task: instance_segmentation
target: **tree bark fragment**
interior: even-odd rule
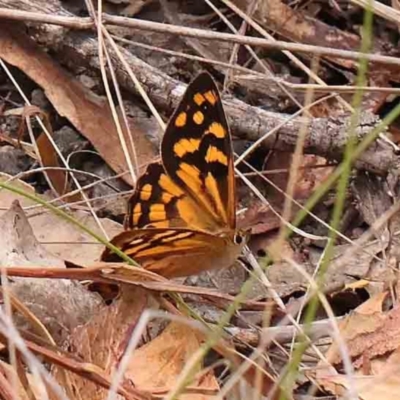
[[[34,39],[57,55],[59,61],[71,68],[81,64],[98,72],[99,68],[98,51],[98,41],[94,33],[70,30],[63,28],[58,29],[59,35],[40,35],[38,25],[34,23],[32,31]],[[176,106],[187,85],[174,79],[140,59],[126,49],[119,47],[122,54],[154,104],[167,114],[171,113]],[[246,140],[255,141],[284,121],[289,119],[289,115],[264,110],[247,104],[231,96],[224,96],[224,104],[232,132],[236,136]],[[350,116],[344,116],[340,118],[315,118],[309,121],[304,153],[316,154],[331,159],[340,161],[346,143],[348,139],[348,129],[350,125]],[[398,160],[393,148],[385,142],[378,140],[371,145],[355,164],[356,168],[363,169],[380,174],[386,174]],[[289,121],[277,132],[269,136],[262,145],[269,149],[289,151],[294,149],[300,128],[306,122],[303,117],[298,117]],[[22,1],[19,9],[29,11],[51,13],[55,15],[70,16],[74,15],[63,9],[57,0],[45,3],[45,8],[41,7],[41,1],[28,4]],[[122,88],[132,93],[138,94],[134,85],[114,51],[110,47],[110,52],[117,77]],[[357,138],[362,140],[379,122],[377,117],[369,111],[363,111],[356,132]],[[0,7],[11,8],[15,7],[15,1],[0,0]]]

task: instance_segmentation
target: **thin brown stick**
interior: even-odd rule
[[[170,25],[156,22],[109,15],[102,13],[103,24],[121,26],[161,33],[167,33],[182,36],[192,37],[216,41],[222,41],[265,48],[291,51],[305,53],[356,60],[363,58],[369,61],[392,65],[400,65],[400,59],[395,57],[385,56],[374,54],[365,54],[353,51],[334,49],[326,47],[280,41],[276,41],[265,39],[231,34],[186,27]],[[4,19],[35,22],[53,24],[75,29],[93,29],[94,25],[90,18],[71,17],[55,16],[47,14],[9,9],[0,8],[0,19]]]
[[[288,115],[275,113],[251,106],[240,100],[224,97],[224,103],[225,109],[233,134],[241,138],[251,141],[256,141],[278,125],[283,125],[280,129],[263,142],[262,146],[269,149],[292,151],[296,143],[299,129],[303,122],[301,117],[287,122]],[[129,75],[126,71],[126,64],[143,85],[154,105],[169,112],[176,106],[186,86],[146,63],[125,49],[120,48],[120,53],[127,62],[122,66],[119,58],[114,51],[110,52],[119,82],[128,91],[136,92],[137,88],[133,85]],[[311,121],[305,145],[305,152],[319,155],[329,159],[340,160],[344,146],[348,139],[348,127],[350,119],[344,116],[340,118],[315,118]],[[95,40],[91,37],[86,38],[71,32],[66,32],[61,43],[59,40],[53,41],[51,35],[43,38],[48,48],[54,50],[55,54],[59,55],[60,62],[68,64],[72,58],[77,57],[98,69],[98,47]],[[376,142],[364,153],[356,163],[354,167],[368,170],[375,173],[386,174],[397,160],[392,147],[384,143]],[[362,115],[356,134],[360,140],[377,125],[377,117],[366,110]],[[12,33],[9,29],[2,34],[10,35],[10,41],[18,39],[24,32]],[[62,13],[63,18],[66,11],[57,9],[53,13]],[[26,36],[24,42],[30,42],[30,38]],[[157,24],[165,30],[166,26],[162,24]],[[0,5],[5,4],[4,0],[0,0]],[[240,37],[235,35],[227,35],[236,38]],[[66,60],[65,54],[70,54]],[[15,39],[13,34],[18,35]]]
[[[299,333],[295,326],[286,326],[266,327],[259,330],[236,327],[228,327],[226,330],[232,335],[234,339],[251,346],[257,346],[260,341],[261,335],[266,342],[269,338],[273,336],[273,340],[280,343],[288,343],[293,339],[293,335],[298,337]],[[325,337],[330,337],[332,333],[332,322],[328,319],[316,321],[309,327],[307,332],[310,339],[315,340]],[[343,319],[341,316],[336,319],[339,321]],[[300,325],[301,328],[304,328],[304,325]]]
[[[26,347],[35,354],[41,356],[47,361],[66,369],[76,374],[97,384],[105,389],[109,389],[111,386],[111,378],[104,372],[101,369],[90,364],[82,361],[70,355],[67,357],[64,355],[45,347],[39,345],[29,340],[25,340]],[[125,385],[121,385],[118,389],[118,393],[124,396],[128,399],[137,400],[149,399],[149,396],[145,393],[131,387],[125,387]],[[5,343],[7,339],[2,333],[0,336],[0,342]]]

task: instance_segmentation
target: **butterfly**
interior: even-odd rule
[[[144,174],[139,178],[134,192],[128,202],[128,210],[124,225],[126,230],[112,239],[112,243],[144,268],[168,278],[196,274],[206,270],[231,266],[239,256],[247,240],[247,232],[236,229],[236,200],[232,142],[219,91],[212,77],[203,71],[189,85],[180,103],[170,119],[161,143],[161,162],[150,164]],[[101,258],[105,261],[119,261],[118,256],[107,248]]]

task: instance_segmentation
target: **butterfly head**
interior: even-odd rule
[[[230,242],[232,247],[234,247],[238,249],[240,254],[242,249],[246,246],[250,237],[250,230],[238,229],[233,232],[229,232],[227,235],[226,233],[228,241]]]

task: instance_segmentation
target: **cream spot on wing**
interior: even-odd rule
[[[193,118],[193,122],[194,120],[195,124],[200,125],[203,123],[204,119],[204,114],[200,111],[196,111],[198,112],[194,113]]]
[[[164,220],[166,219],[166,215],[165,206],[162,204],[154,204],[150,206],[150,208],[149,217],[150,221],[155,221]]]
[[[206,134],[211,134],[218,138],[225,138],[227,133],[225,129],[222,125],[222,124],[215,122],[213,122],[209,127],[207,131],[206,130]]]
[[[176,232],[171,230],[167,230],[164,232],[158,233],[152,237],[156,240],[160,240],[164,238],[167,238],[173,236]]]
[[[141,204],[139,203],[138,203],[134,206],[133,213],[133,224],[136,225],[138,224],[138,221],[140,217],[142,214],[141,208]]]
[[[185,138],[180,140],[174,145],[173,150],[175,154],[176,155],[180,158],[182,158],[185,154],[189,153],[193,153],[199,149],[200,141],[200,139],[187,139]]]
[[[152,192],[152,185],[150,184],[144,184],[140,191],[140,199],[144,201],[146,201],[150,199]]]
[[[210,146],[207,151],[205,158],[206,162],[210,163],[213,162],[218,162],[226,166],[228,165],[228,159],[226,155],[220,150],[214,146]]]
[[[129,245],[138,245],[142,243],[143,243],[143,239],[141,238],[134,240],[130,242],[129,241]]]
[[[201,106],[206,100],[204,96],[200,93],[196,93],[193,98],[193,101],[199,106]]]
[[[211,90],[204,93],[204,96],[209,103],[214,106],[218,100],[218,97],[215,91]]]
[[[138,253],[148,248],[149,248],[149,244],[147,241],[146,243],[140,244],[134,246],[130,246],[130,243],[128,248],[124,249],[125,254],[126,254],[133,257]],[[143,240],[142,241],[143,243]]]
[[[187,115],[186,112],[183,112],[179,113],[175,120],[175,126],[178,127],[184,127],[186,124],[187,119]]]
[[[174,235],[163,239],[162,241],[163,243],[172,242],[183,239],[189,237],[194,234],[191,232],[184,232],[182,233],[178,233]]]

